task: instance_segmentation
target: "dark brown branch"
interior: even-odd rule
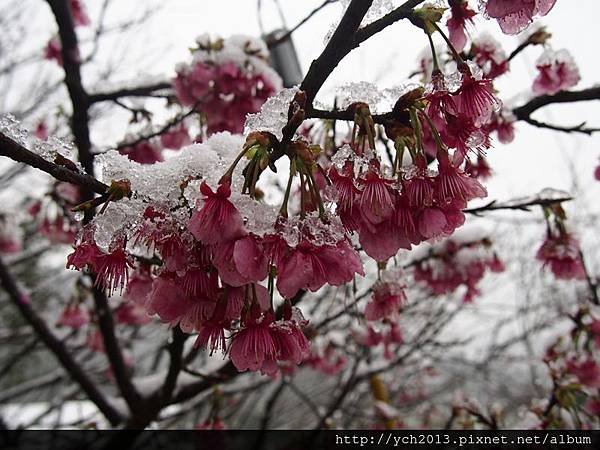
[[[426,0],[410,0],[381,18],[358,30],[355,37],[355,45],[357,46],[374,35],[380,32],[387,27],[403,19],[410,18],[412,17],[412,10],[417,6]]]
[[[71,12],[69,0],[47,0],[54,15],[58,27],[61,44],[61,53],[65,75],[65,83],[71,100],[73,112],[71,119],[71,127],[76,145],[79,152],[79,159],[87,174],[94,176],[93,160],[94,158],[91,152],[88,109],[89,105],[89,98],[83,86],[81,78],[79,48],[78,41]],[[93,192],[84,188],[82,193],[84,200],[90,200],[93,196]]]
[[[369,8],[371,7],[373,0],[353,0],[348,7],[332,37],[319,57],[313,61],[305,78],[300,86],[300,90],[305,92],[307,97],[307,105],[311,105],[317,94],[324,83],[343,58],[357,46],[353,38]]]
[[[24,318],[32,327],[38,336],[55,356],[74,381],[78,383],[89,398],[93,402],[109,421],[111,424],[115,425],[122,421],[123,417],[108,401],[103,394],[88,376],[80,365],[73,358],[66,347],[52,332],[48,327],[43,319],[38,315],[33,307],[29,303],[29,299],[19,288],[16,281],[0,257],[0,279],[13,304],[18,308]]]
[[[570,103],[582,101],[587,101],[600,100],[600,87],[596,87],[578,91],[566,91],[560,92],[554,95],[546,95],[535,97],[525,104],[513,110],[513,114],[520,120],[524,120],[530,116],[534,112],[543,107],[551,104],[564,103]]]
[[[49,174],[58,180],[74,184],[101,195],[107,192],[108,186],[89,175],[76,172],[64,166],[59,165],[45,159],[27,149],[15,141],[1,133],[0,134],[0,155],[5,156],[13,160],[38,169]]]
[[[306,119],[317,118],[315,119],[333,120],[354,121],[354,112],[350,110],[337,110],[331,111],[309,108],[306,114]],[[384,124],[389,121],[394,119],[395,115],[393,112],[387,112],[385,113],[373,115],[373,122],[379,124]]]
[[[540,128],[569,133],[580,133],[588,135],[591,135],[596,132],[600,132],[600,128],[589,128],[585,127],[586,123],[585,122],[581,124],[574,126],[570,127],[566,126],[559,126],[550,124],[543,122],[538,121],[529,117],[524,117],[526,118],[520,119],[533,126]]]
[[[561,197],[563,198],[549,199],[539,199],[518,203],[498,204],[495,200],[483,206],[474,208],[464,209],[463,212],[468,214],[479,215],[482,213],[490,211],[507,210],[517,210],[529,212],[531,207],[536,206],[549,206],[573,200],[571,197]]]
[[[194,105],[186,112],[178,115],[166,123],[158,130],[154,132],[145,135],[141,135],[131,141],[121,143],[114,149],[119,150],[128,147],[133,147],[141,143],[163,134],[172,128],[179,124],[185,119],[193,114],[198,111],[197,109],[204,100],[200,100]]]
[[[181,330],[179,326],[176,326],[173,330],[173,335],[172,340],[168,347],[170,358],[170,364],[165,381],[160,391],[161,404],[167,404],[171,397],[175,389],[178,376],[181,371],[183,363],[183,357],[184,345],[188,335]]]
[[[121,348],[115,334],[113,315],[108,305],[106,294],[100,290],[94,287],[93,292],[94,300],[98,323],[102,336],[106,354],[109,360],[114,377],[121,393],[133,415],[142,408],[143,399],[133,384],[122,354]]]
[[[159,82],[159,83],[131,88],[127,88],[105,93],[98,93],[90,95],[89,100],[91,104],[92,104],[104,101],[113,101],[125,97],[152,97],[156,92],[168,89],[172,87],[171,82]]]

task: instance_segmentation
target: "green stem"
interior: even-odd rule
[[[290,161],[290,172],[287,184],[283,202],[279,214],[284,217],[288,218],[288,205],[291,189],[292,183],[294,176],[295,171],[294,166],[294,161],[292,158]]]

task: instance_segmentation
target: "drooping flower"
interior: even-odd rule
[[[553,95],[561,91],[566,90],[576,85],[580,80],[580,76],[579,71],[570,53],[566,50],[554,51],[548,48],[539,58],[536,65],[539,72],[533,84],[533,91],[538,94],[544,94]]]
[[[267,256],[262,244],[256,236],[251,235],[247,235],[238,239],[219,244],[215,251],[213,263],[218,270],[221,278],[224,282],[232,286],[241,286],[253,282],[263,281],[268,276],[268,261]]]
[[[248,370],[253,371],[261,370],[266,363],[274,362],[277,357],[277,347],[272,335],[272,331],[270,326],[273,320],[269,313],[257,320],[251,320],[237,333],[233,337],[230,348],[230,353],[231,361],[240,372]]]
[[[374,225],[367,226],[361,225],[359,229],[359,241],[366,254],[377,261],[386,261],[397,254],[400,248],[409,250],[411,246],[410,238],[394,226],[394,217],[386,221],[374,226]]]
[[[461,87],[454,96],[457,112],[473,119],[476,125],[486,123],[490,118],[494,110],[498,109],[500,102],[494,94],[491,80],[486,78],[477,79],[466,66],[463,70],[463,79]]]
[[[360,209],[361,215],[367,226],[372,225],[377,225],[389,219],[394,211],[394,202],[391,187],[391,181],[385,179],[378,175],[375,171],[369,170],[366,175],[360,178],[359,182],[362,187],[360,194],[358,195],[357,202]]]
[[[293,298],[300,289],[307,289],[314,292],[327,283],[334,286],[339,286],[352,280],[355,274],[364,275],[360,256],[344,238],[335,245],[329,245],[317,246],[305,240],[301,241],[295,248],[290,248],[278,257],[276,261],[278,274],[277,279],[277,287],[282,296],[286,298]]]
[[[578,240],[566,232],[562,232],[557,235],[549,234],[537,253],[536,258],[544,264],[544,266],[548,266],[556,278],[565,280],[574,279],[584,279],[586,275],[580,255],[580,248]]]
[[[552,8],[557,0],[484,0],[482,4],[486,15],[497,20],[502,30],[506,34],[517,34],[526,28],[533,20],[535,16],[545,16]]]
[[[236,208],[229,200],[231,193],[231,186],[227,183],[220,184],[214,193],[205,181],[200,185],[200,191],[205,197],[202,203],[202,207],[196,209],[188,224],[188,228],[195,238],[206,244],[215,244],[229,241],[243,235],[244,234],[242,218]]]
[[[474,40],[471,52],[473,55],[473,60],[481,69],[486,78],[493,79],[505,74],[509,69],[510,63],[505,52],[501,47],[499,42],[487,33],[483,33]]]
[[[122,293],[123,289],[128,281],[128,268],[133,267],[128,254],[125,249],[126,240],[119,236],[114,239],[109,248],[107,253],[103,253],[95,257],[93,263],[93,269],[96,275],[96,279],[95,284],[100,288],[107,291],[108,295],[112,295],[117,289]]]
[[[81,270],[86,267],[95,272],[98,259],[103,254],[94,241],[94,229],[88,226],[82,232],[80,240],[75,246],[73,253],[67,256],[67,260],[66,267],[72,269]]]
[[[272,325],[272,334],[277,348],[278,356],[277,360],[285,361],[289,361],[295,364],[299,364],[308,356],[310,349],[310,345],[306,337],[298,325],[295,321],[282,321],[276,322]]]
[[[449,38],[455,48],[458,52],[462,52],[466,44],[467,39],[466,32],[466,26],[468,22],[473,24],[473,18],[476,14],[476,12],[470,9],[467,0],[449,0],[449,4],[451,8],[451,16],[446,22],[449,32]]]
[[[395,319],[406,301],[406,295],[404,291],[404,286],[396,282],[378,282],[373,288],[373,294],[369,302],[365,308],[365,318],[370,321],[375,321],[383,319]]]
[[[459,159],[456,156],[452,162],[446,153],[440,152],[438,157],[439,163],[439,174],[435,177],[434,184],[434,195],[437,201],[441,205],[445,205],[455,200],[460,200],[463,202],[467,202],[475,198],[485,198],[487,195],[487,191],[476,179],[471,177],[458,167],[457,163]]]

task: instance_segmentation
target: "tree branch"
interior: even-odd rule
[[[91,192],[102,195],[107,192],[108,186],[92,177],[92,176],[73,171],[65,166],[59,165],[45,159],[39,155],[30,151],[4,134],[0,133],[0,155],[5,156],[13,160],[38,169],[52,176],[58,180],[67,182],[81,187],[87,189]]]
[[[160,82],[149,85],[130,88],[126,88],[110,92],[93,94],[88,97],[91,104],[106,101],[113,101],[125,97],[146,97],[151,96],[157,91],[165,90],[171,88],[172,86],[170,82]]]
[[[30,304],[27,295],[20,291],[16,281],[0,257],[0,280],[3,286],[12,302],[19,310],[24,318],[32,327],[39,337],[60,362],[62,366],[73,379],[74,381],[78,383],[89,398],[93,402],[109,421],[113,426],[122,421],[123,417],[108,401],[104,395],[92,381],[88,376],[83,369],[73,358],[64,344],[53,334],[44,321]]]
[[[569,103],[583,101],[587,101],[600,100],[600,86],[578,91],[566,91],[560,92],[554,95],[544,95],[536,97],[520,107],[513,109],[513,114],[520,120],[526,120],[534,112],[543,107],[551,104],[564,103]]]
[[[82,84],[78,41],[72,16],[69,1],[65,0],[47,0],[54,15],[58,26],[61,43],[61,53],[65,75],[65,83],[71,100],[73,112],[71,119],[71,127],[79,154],[79,159],[86,172],[93,176],[94,172],[93,162],[94,157],[91,151],[88,110],[89,106],[89,98]],[[94,193],[84,188],[83,199],[90,200]]]
[[[387,27],[403,19],[410,18],[412,17],[413,9],[414,8],[426,0],[410,0],[381,18],[371,23],[357,31],[354,41],[356,47],[374,35],[380,32]]]
[[[114,377],[121,393],[133,415],[142,409],[143,399],[133,384],[129,375],[128,370],[123,357],[120,346],[115,334],[113,317],[108,304],[106,293],[94,287],[93,294],[98,323],[102,336],[106,354],[111,366]]]
[[[563,198],[549,199],[538,199],[527,201],[520,203],[516,203],[498,204],[496,200],[492,201],[484,206],[462,210],[464,213],[476,215],[481,215],[481,213],[490,211],[507,210],[517,210],[529,212],[532,206],[550,206],[573,200],[571,197],[561,197]]]

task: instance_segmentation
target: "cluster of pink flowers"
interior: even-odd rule
[[[96,276],[96,284],[111,293],[125,289],[125,297],[172,326],[179,324],[184,332],[198,332],[197,344],[212,351],[219,350],[227,351],[238,370],[259,370],[272,375],[278,370],[277,361],[298,364],[308,355],[308,342],[301,329],[306,323],[298,313],[294,313],[288,300],[284,303],[282,319],[277,320],[273,302],[273,290],[275,286],[284,299],[291,299],[302,289],[315,291],[326,284],[339,285],[350,282],[355,274],[363,274],[360,258],[344,236],[336,242],[318,245],[310,234],[309,228],[305,229],[298,244],[291,247],[281,234],[258,236],[246,231],[240,212],[230,200],[231,188],[228,182],[223,182],[214,190],[204,181],[200,188],[202,196],[185,229],[165,211],[149,206],[134,234],[133,246],[144,246],[157,252],[162,260],[161,270],[153,271],[140,267],[129,280],[129,270],[135,263],[123,234],[117,234],[106,252],[95,244],[93,227],[85,228],[74,251],[68,258],[68,266],[78,269],[89,268]],[[269,278],[269,289],[259,283]],[[277,270],[276,284],[271,275]],[[226,332],[231,340],[230,346],[226,341]]]
[[[555,5],[556,0],[480,0],[481,8],[486,16],[497,20],[503,32],[507,34],[516,34],[528,27],[536,16],[546,16]]]
[[[198,48],[193,51],[193,61],[178,68],[173,84],[179,101],[184,105],[193,106],[206,114],[207,133],[211,134],[220,131],[242,132],[247,114],[257,112],[265,101],[282,87],[279,76],[267,65],[268,52],[263,41],[246,36],[233,36],[227,39],[210,40],[206,35],[198,38]]]
[[[372,325],[368,325],[365,329],[361,329],[354,333],[354,339],[358,345],[372,349],[374,349],[382,344],[384,348],[383,355],[386,359],[391,360],[396,353],[396,349],[404,343],[404,339],[397,323],[393,321],[385,321],[387,322],[376,328]]]
[[[544,94],[553,95],[561,91],[566,90],[576,85],[580,80],[580,76],[579,71],[570,53],[566,50],[555,51],[548,49],[541,55],[536,64],[539,73],[534,82],[533,87],[533,91],[537,94]]]
[[[548,234],[544,242],[538,250],[536,257],[545,266],[549,267],[556,278],[565,280],[576,279],[584,279],[586,276],[584,267],[580,253],[580,246],[578,240],[561,227],[557,231],[549,230]]]
[[[568,337],[562,336],[547,348],[544,360],[548,367],[549,374],[552,379],[553,390],[551,395],[553,399],[550,404],[546,403],[544,407],[531,409],[538,420],[537,428],[574,427],[575,422],[582,429],[593,428],[593,418],[600,416],[600,367],[598,356],[600,348],[600,320],[589,311],[588,307],[580,309],[570,317],[574,324]],[[578,406],[574,406],[570,399],[578,398]]]
[[[406,301],[405,286],[396,281],[382,281],[375,284],[373,288],[373,294],[370,301],[365,308],[365,318],[369,321],[376,321],[386,319],[392,320],[397,319],[400,312]]]
[[[78,222],[72,209],[81,202],[81,196],[78,187],[72,184],[64,182],[56,182],[46,196],[49,198],[45,201],[37,200],[28,206],[28,212],[34,221],[39,232],[51,242],[57,244],[71,244],[75,239],[80,227]]]
[[[417,262],[414,273],[415,280],[423,283],[436,295],[450,294],[463,285],[466,289],[463,300],[470,303],[479,293],[478,285],[487,271],[500,272],[504,271],[504,265],[495,253],[490,251],[489,247],[490,243],[487,239],[463,243],[456,242],[452,239],[448,239],[435,250],[433,254]]]

